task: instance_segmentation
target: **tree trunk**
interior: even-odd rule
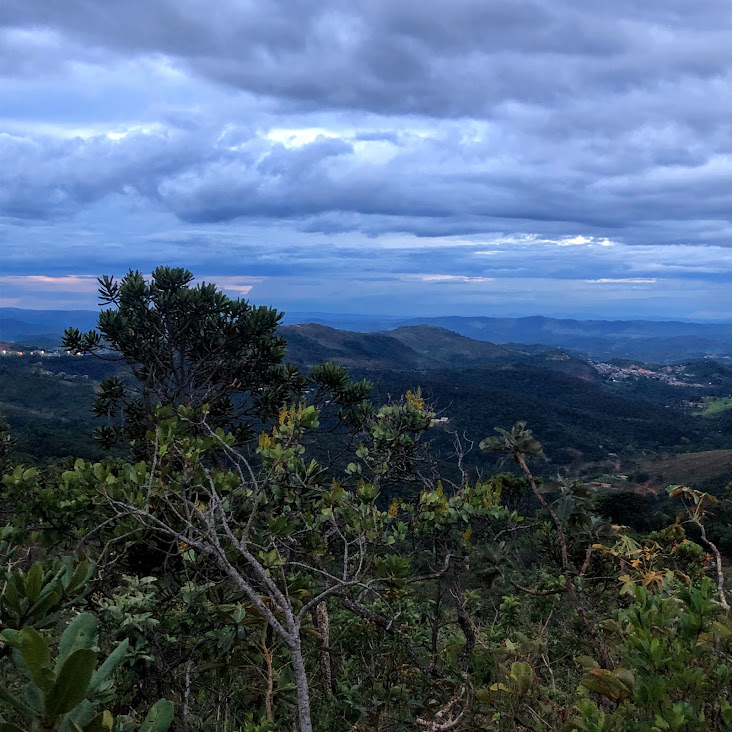
[[[274,686],[273,663],[271,649],[267,642],[271,643],[273,631],[270,624],[265,625],[261,643],[261,649],[265,665],[265,669],[267,676],[267,689],[265,697],[265,707],[268,722],[272,723],[274,719],[273,708],[272,702],[274,693]]]
[[[700,529],[702,539],[707,546],[714,552],[715,559],[717,578],[718,593],[722,609],[727,612],[730,610],[730,606],[726,599],[724,585],[724,577],[722,565],[722,557],[715,543],[708,539],[705,527],[701,521],[695,521]]]
[[[328,693],[334,693],[333,670],[333,666],[330,649],[329,615],[326,603],[324,601],[317,604],[312,613],[314,625],[321,637],[322,647],[320,653],[320,664],[321,672],[326,689]]]
[[[301,640],[299,634],[299,627],[294,629],[290,647],[290,651],[294,672],[297,694],[297,699],[299,728],[298,732],[313,732],[310,705],[310,695],[307,675],[304,658],[302,652]]]

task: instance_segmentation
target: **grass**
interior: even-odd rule
[[[703,406],[699,413],[701,416],[708,417],[714,417],[728,410],[732,409],[732,397],[706,397],[704,400]]]
[[[648,472],[650,479],[648,487],[656,490],[665,488],[670,484],[678,484],[697,485],[712,481],[717,481],[723,484],[726,478],[732,471],[732,450],[714,450],[700,452],[684,453],[668,456],[661,456],[639,460],[634,467],[636,471]]]

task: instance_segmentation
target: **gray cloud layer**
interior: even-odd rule
[[[253,263],[265,257],[267,277],[308,270],[312,250],[330,237],[341,243],[317,251],[320,269],[343,270],[334,258],[353,247],[343,236],[352,235],[367,263],[379,252],[383,274],[472,276],[476,271],[509,278],[525,270],[526,245],[545,277],[601,280],[663,277],[727,278],[730,270],[720,254],[730,243],[732,192],[732,7],[726,2],[564,0],[390,0],[257,2],[184,0],[5,0],[0,6],[0,145],[0,243],[25,241],[32,252],[46,252],[49,271],[77,265],[42,239],[52,225],[59,238],[100,229],[99,211],[106,211],[110,257],[122,265],[135,252],[146,258],[145,237],[168,232],[160,254],[184,252],[203,262],[233,233],[225,227],[260,228],[262,243],[248,245]],[[617,247],[577,247],[571,257],[556,242],[581,236],[614,242]],[[403,243],[411,234],[421,238],[464,237],[475,245],[457,250],[449,238],[443,245]],[[481,239],[504,239],[499,256],[479,255]],[[23,254],[0,254],[6,268],[27,269]],[[684,244],[709,252],[691,268]],[[130,230],[125,257],[115,231]],[[149,226],[129,226],[132,207]],[[291,253],[272,265],[271,250]],[[383,255],[384,249],[405,251],[404,256]],[[470,280],[441,280],[469,286]],[[90,259],[82,245],[79,261]]]
[[[376,112],[483,116],[505,100],[553,105],[559,97],[596,92],[614,96],[692,78],[707,80],[719,77],[729,44],[730,6],[720,0],[711,0],[693,8],[682,0],[619,1],[610,3],[575,0],[407,0],[357,0],[348,4],[331,0],[300,0],[252,2],[222,0],[214,5],[202,0],[107,0],[103,4],[89,0],[6,0],[0,10],[0,23],[11,29],[42,28],[69,38],[76,57],[95,59],[100,48],[121,54],[165,54],[180,61],[197,73],[250,91],[311,105],[366,109]],[[21,63],[43,67],[42,51]]]

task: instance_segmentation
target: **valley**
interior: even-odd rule
[[[280,332],[287,342],[286,359],[305,370],[328,360],[347,367],[354,377],[368,379],[373,385],[373,397],[378,402],[420,387],[441,420],[434,439],[448,455],[455,433],[474,445],[496,428],[525,420],[544,445],[548,461],[539,470],[546,475],[561,473],[578,476],[601,488],[660,491],[663,483],[684,482],[707,485],[726,478],[732,469],[725,450],[732,439],[732,411],[727,412],[732,392],[732,367],[709,358],[669,366],[625,360],[598,361],[553,345],[500,344],[474,339],[435,325],[411,325],[375,333],[341,330],[314,323],[281,326]],[[59,351],[32,349],[21,356],[10,350],[0,361],[0,409],[13,428],[19,454],[49,461],[71,453],[96,458],[101,454],[90,436],[96,423],[90,411],[97,383],[118,371],[117,366],[89,357],[71,357]],[[491,470],[490,459],[476,452],[474,460],[481,469]]]

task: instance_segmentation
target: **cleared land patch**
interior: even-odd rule
[[[655,490],[664,490],[669,484],[684,484],[695,486],[718,478],[722,480],[732,472],[732,450],[713,450],[700,452],[681,453],[674,455],[642,459],[637,462],[636,470],[647,473],[649,477],[646,487]],[[719,485],[720,489],[725,486]]]
[[[728,410],[732,409],[732,397],[705,397],[701,408],[698,413],[702,416],[707,417],[714,417]]]

